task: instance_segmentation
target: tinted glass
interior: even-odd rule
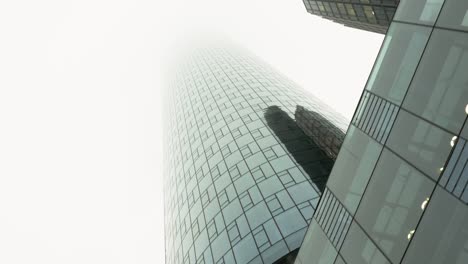
[[[411,166],[387,150],[384,150],[367,188],[357,213],[357,220],[371,237],[394,263],[399,263],[409,241],[407,237],[410,231],[414,229],[423,211],[420,207],[430,195],[435,184]]]
[[[430,33],[430,29],[426,27],[396,23],[393,23],[388,32],[367,84],[366,89],[371,91],[399,105],[402,101],[427,41]]]
[[[341,149],[336,162],[329,179],[327,185],[341,202],[345,205],[350,212],[354,213],[360,200],[379,155],[383,147],[378,143],[353,126],[351,126],[345,141]]]
[[[328,264],[333,263],[335,259],[337,254],[336,250],[330,242],[319,226],[315,220],[312,220],[311,224],[302,244],[299,252],[295,262],[297,264]]]
[[[419,226],[414,235],[413,240],[403,261],[406,264],[414,263],[437,264],[441,263],[462,264],[468,263],[468,207],[438,186],[428,205],[427,210]]]
[[[452,148],[452,139],[454,135],[448,133],[430,124],[401,109],[387,142],[387,146],[405,159],[410,163],[423,171],[435,180],[439,178],[445,164],[447,158]]]
[[[434,25],[441,8],[444,0],[402,0],[399,5],[396,14],[395,12],[394,20],[402,21],[411,22],[429,25]]]
[[[462,130],[461,135],[463,137],[466,139],[468,139],[468,122],[466,122]],[[468,106],[467,104],[467,108],[468,110]]]
[[[375,245],[354,221],[350,228],[349,232],[341,249],[340,252],[347,264],[362,264],[366,263],[379,264],[385,264],[390,263],[379,250]]]
[[[334,263],[335,264],[345,264],[345,263],[341,256],[338,255]]]
[[[466,116],[465,108],[468,101],[468,34],[452,31],[435,29],[417,71],[404,103],[404,107],[421,116],[457,134],[462,126]]]
[[[437,23],[437,26],[458,29],[468,31],[468,1],[462,0],[446,0]]]

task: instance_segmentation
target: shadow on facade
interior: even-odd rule
[[[323,150],[306,135],[292,118],[278,106],[269,106],[265,111],[264,116],[268,125],[274,133],[286,147],[286,148],[289,153],[304,170],[309,175],[310,179],[314,182],[322,193],[334,162]]]

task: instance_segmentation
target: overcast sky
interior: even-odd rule
[[[250,50],[347,117],[351,117],[382,40],[382,35],[350,29],[313,16],[307,13],[301,0],[176,0],[128,0],[30,1],[0,1],[0,263],[100,263],[164,263],[163,240],[161,94],[168,63],[190,39],[223,35]]]

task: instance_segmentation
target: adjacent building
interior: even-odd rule
[[[468,0],[407,0],[401,2],[380,51],[334,166],[295,263],[300,264],[311,264],[416,263],[432,264],[441,263],[468,264],[468,123]]]
[[[209,46],[194,50],[179,68],[169,87],[166,110],[165,185],[165,229],[166,263],[292,263],[312,217],[333,164],[332,160],[320,146],[304,133],[294,120],[295,106],[300,105],[319,113],[343,132],[347,127],[347,122],[316,99],[307,95],[293,83],[247,52],[227,44],[221,48]]]
[[[303,0],[307,12],[328,19],[346,26],[378,33],[385,34],[392,20],[400,0],[323,0],[319,1],[315,0]]]

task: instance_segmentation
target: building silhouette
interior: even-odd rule
[[[401,2],[377,58],[328,181],[320,202],[296,259],[295,264],[334,263],[360,264],[365,263],[422,263],[426,264],[445,263],[468,263],[468,127],[467,123],[468,105],[468,0],[407,0]]]
[[[316,99],[307,95],[298,87],[261,61],[242,49],[226,44],[221,47],[212,45],[196,49],[179,65],[169,86],[169,94],[166,101],[165,171],[164,178],[166,263],[291,263],[302,241],[321,194],[325,180],[332,165],[332,160],[300,130],[293,120],[296,105],[301,105],[320,113],[345,131],[348,123]]]
[[[398,0],[365,0],[361,1],[339,0],[323,0],[319,1],[315,0],[303,0],[306,10],[310,13],[346,26],[378,33],[385,34],[390,24],[400,1]]]

